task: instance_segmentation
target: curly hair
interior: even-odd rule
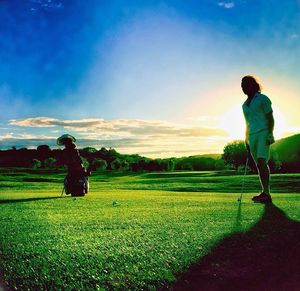
[[[260,92],[262,91],[262,87],[261,85],[255,77],[251,75],[247,75],[242,78],[242,84],[245,84],[254,88],[256,92]]]

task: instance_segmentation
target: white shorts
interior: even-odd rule
[[[267,138],[269,133],[268,130],[264,130],[257,133],[251,134],[249,136],[249,145],[252,157],[256,162],[258,159],[259,158],[263,158],[267,160],[269,159],[269,155],[270,145],[267,144]]]

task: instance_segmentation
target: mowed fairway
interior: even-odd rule
[[[148,289],[167,288],[177,281],[178,277],[186,272],[190,266],[197,263],[225,238],[238,233],[246,233],[258,223],[265,212],[264,206],[253,204],[250,199],[253,193],[245,194],[240,208],[237,202],[239,194],[237,189],[241,183],[241,176],[224,175],[206,172],[122,175],[118,174],[94,175],[91,180],[91,191],[86,197],[74,198],[60,195],[63,174],[33,172],[29,173],[4,171],[0,183],[1,188],[0,197],[0,265],[4,281],[12,288],[41,290],[58,289],[70,290],[135,289]],[[298,175],[287,175],[284,179],[278,178],[277,192],[284,192],[284,188],[280,183],[294,186],[295,192],[286,194],[274,194],[274,204],[283,211],[291,220],[300,221],[300,202],[296,180]],[[257,186],[256,176],[248,177],[248,190]],[[224,189],[224,184],[233,186],[234,191],[230,192],[228,188]],[[209,192],[200,192],[200,187],[207,187]]]

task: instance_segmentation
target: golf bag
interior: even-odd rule
[[[64,190],[67,195],[70,194],[72,195],[70,196],[85,196],[86,193],[87,195],[89,188],[89,184],[88,177],[83,175],[81,176],[73,176],[67,175],[64,180]]]

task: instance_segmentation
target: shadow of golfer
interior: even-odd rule
[[[274,205],[265,205],[264,212],[260,220],[248,231],[244,233],[235,233],[224,239],[217,244],[208,255],[204,257],[197,263],[190,267],[187,272],[179,276],[178,281],[169,289],[174,290],[280,290],[299,290],[300,286],[300,223],[289,219],[281,209]],[[239,207],[237,218],[237,224],[234,228],[238,231],[241,212]]]
[[[0,200],[0,204],[12,203],[27,202],[43,200],[49,200],[56,199],[69,198],[66,196],[59,196],[55,197],[40,197],[30,198],[14,199],[2,199]]]
[[[238,203],[238,209],[235,222],[233,226],[233,230],[234,234],[236,232],[241,232],[242,228],[242,214],[241,207],[242,203]]]

